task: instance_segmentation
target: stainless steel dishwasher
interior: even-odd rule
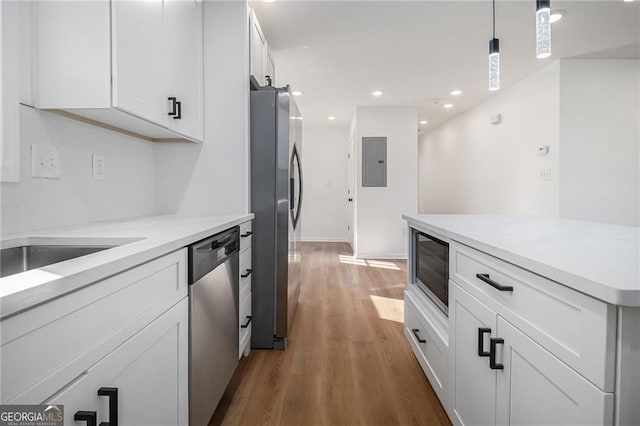
[[[190,315],[189,340],[190,344],[189,375],[189,409],[190,425],[195,426],[207,425],[217,406],[238,364],[239,327],[238,322],[239,260],[239,227],[235,227],[189,246],[189,293]]]

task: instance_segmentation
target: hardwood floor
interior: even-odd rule
[[[303,243],[302,286],[298,307],[286,351],[252,350],[249,357],[243,359],[210,424],[237,425],[363,425],[390,424],[413,425],[449,425],[448,418],[418,364],[403,333],[403,292],[406,286],[406,261],[364,261],[351,258],[350,246],[343,243]]]

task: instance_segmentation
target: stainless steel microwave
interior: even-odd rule
[[[413,269],[414,281],[418,286],[444,313],[448,315],[449,279],[449,244],[439,239],[419,231],[414,230],[412,237],[414,238],[413,245],[413,251],[414,267]]]

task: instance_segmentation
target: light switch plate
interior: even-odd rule
[[[43,144],[31,144],[31,159],[32,177],[41,178],[56,179],[60,179],[60,167],[58,150],[51,145]]]
[[[551,181],[551,169],[549,168],[544,168],[540,169],[540,176],[539,176],[541,181]]]
[[[106,161],[104,156],[97,154],[93,154],[92,159],[92,170],[93,180],[100,181],[105,180],[106,174]]]

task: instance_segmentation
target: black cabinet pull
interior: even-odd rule
[[[169,116],[174,116],[176,115],[177,103],[177,98],[175,97],[168,97],[168,99],[171,103],[172,101],[172,109],[168,113]]]
[[[77,411],[74,415],[74,421],[82,421],[86,422],[86,426],[96,426],[97,422],[97,412],[95,411]]]
[[[266,86],[272,86],[272,77],[268,75],[265,75]]]
[[[511,286],[505,286],[498,283],[491,279],[489,274],[476,274],[476,277],[482,281],[490,285],[500,291],[513,292],[513,287]]]
[[[353,198],[348,198],[348,201],[351,202],[353,201]]]
[[[421,337],[420,337],[419,333],[419,329],[412,329],[412,332],[419,343],[426,343],[427,341]]]
[[[500,370],[504,369],[504,365],[496,362],[496,348],[498,344],[504,344],[504,339],[500,338],[491,338],[490,341],[490,355],[489,353],[490,368],[494,370]]]
[[[252,231],[249,231],[243,234],[241,234],[241,238],[244,238],[249,236],[252,235]]]
[[[241,328],[248,328],[249,324],[250,325],[252,318],[252,316],[247,316],[246,319],[247,317],[247,322],[245,324],[241,324]]]
[[[118,426],[118,388],[114,387],[102,387],[98,389],[98,396],[107,396],[109,399],[109,422],[101,422],[99,426]]]
[[[176,101],[178,102],[175,102],[176,109],[176,113],[175,113],[173,118],[176,119],[181,119],[181,101]]]
[[[245,274],[241,274],[241,277],[244,278],[249,277],[251,275],[252,271],[252,269],[247,269]]]
[[[491,328],[483,327],[479,328],[478,329],[478,356],[482,357],[486,357],[490,356],[490,352],[484,351],[484,334],[489,333],[490,335],[491,331]]]

